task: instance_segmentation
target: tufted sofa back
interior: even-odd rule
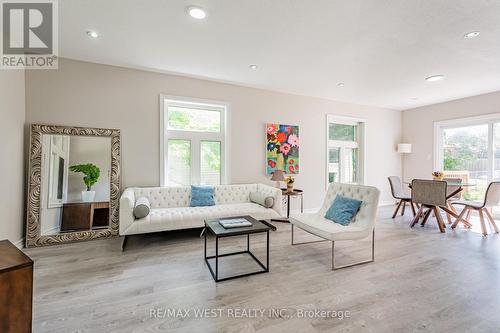
[[[334,183],[330,183],[323,205],[319,213],[323,217],[326,213],[326,212],[333,202],[333,201],[338,194],[355,199],[360,200],[363,202],[359,211],[355,217],[352,223],[357,226],[365,228],[372,227],[375,222],[379,199],[380,192],[377,188],[370,186],[350,184]]]
[[[168,187],[148,187],[134,188],[134,193],[136,198],[144,196],[147,197],[150,202],[152,209],[161,208],[186,207],[190,206],[191,186],[170,186]],[[249,203],[249,193],[258,190],[258,184],[238,184],[236,185],[219,185],[215,186],[214,199],[216,205],[224,204]]]

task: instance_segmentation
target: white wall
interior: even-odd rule
[[[0,240],[7,239],[14,243],[22,239],[24,232],[23,228],[24,224],[24,177],[25,171],[23,159],[24,155],[24,134],[25,112],[25,82],[24,71],[20,70],[0,70],[0,154],[1,158],[0,167]]]
[[[111,148],[111,139],[100,137],[82,137],[74,136],[70,138],[69,162],[68,166],[91,163],[97,166],[100,170],[100,176],[96,184],[92,185],[92,190],[96,192],[94,201],[109,201],[110,193]],[[68,195],[67,202],[74,202],[81,201],[81,191],[86,191],[86,187],[83,181],[83,174],[70,171],[68,175]]]
[[[500,113],[500,92],[491,93],[457,100],[409,110],[403,111],[403,141],[412,143],[412,153],[404,156],[404,177],[407,181],[413,178],[430,178],[433,171],[434,137],[434,122],[452,119],[456,119],[492,113]]]
[[[274,122],[300,125],[301,138],[301,174],[296,177],[296,187],[305,190],[305,208],[314,208],[320,206],[325,192],[325,165],[326,115],[331,114],[367,118],[367,183],[379,187],[382,191],[381,201],[390,200],[387,175],[401,175],[401,159],[394,149],[401,136],[401,113],[396,111],[287,94],[165,74],[128,69],[64,59],[60,59],[59,70],[31,71],[26,72],[27,118],[28,123],[38,123],[113,128],[120,128],[122,136],[122,188],[136,185],[157,186],[159,182],[159,95],[164,94],[225,101],[231,103],[231,152],[231,183],[258,182],[272,183],[265,174],[265,122]]]

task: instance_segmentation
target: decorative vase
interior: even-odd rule
[[[287,192],[293,192],[293,183],[287,183]]]
[[[276,165],[276,170],[285,170],[285,159],[283,155],[284,154],[277,154]]]
[[[82,191],[81,193],[83,203],[84,202],[93,202],[95,197],[95,191]]]
[[[438,176],[440,177],[434,176],[433,175],[433,180],[440,181],[442,181],[444,178],[444,176]]]

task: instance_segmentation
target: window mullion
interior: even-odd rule
[[[490,182],[493,180],[494,170],[495,161],[494,156],[494,123],[495,122],[491,121],[488,124],[488,182]]]
[[[202,168],[200,167],[201,161],[201,157],[200,144],[202,140],[199,139],[201,138],[193,138],[191,142],[191,150],[192,148],[191,155],[191,184],[198,184],[200,183],[201,175],[200,169]]]

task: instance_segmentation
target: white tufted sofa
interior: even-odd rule
[[[127,188],[123,193],[120,199],[120,213],[119,232],[121,236],[136,234],[191,228],[204,227],[204,219],[249,215],[257,219],[268,219],[281,217],[282,201],[282,193],[280,189],[262,184],[241,184],[237,185],[221,185],[215,186],[214,196],[215,206],[197,207],[190,207],[191,186],[161,187],[141,187]],[[149,215],[141,219],[135,219],[133,213],[136,197],[147,197],[151,205],[151,210]],[[249,197],[250,192],[260,192],[275,198],[273,207],[269,208],[250,202]]]
[[[337,183],[332,183],[329,187],[321,209],[315,213],[310,213],[292,214],[290,221],[292,224],[292,245],[296,245],[310,243],[294,243],[293,226],[297,227],[312,234],[332,242],[332,269],[342,268],[373,261],[374,259],[374,238],[372,238],[372,260],[336,267],[334,260],[334,242],[342,240],[356,240],[368,237],[370,235],[374,236],[374,227],[378,206],[380,192],[377,188],[369,186]],[[327,219],[324,216],[338,194],[348,197],[360,200],[363,202],[357,214],[348,226],[344,226]]]

